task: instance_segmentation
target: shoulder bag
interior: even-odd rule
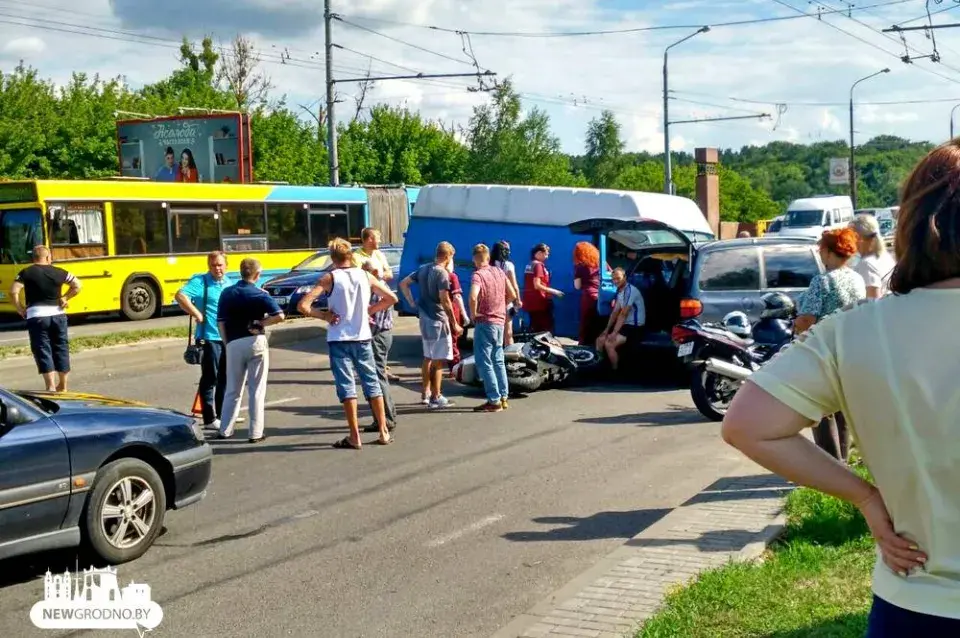
[[[201,365],[203,357],[203,345],[204,341],[199,338],[195,344],[193,337],[193,318],[191,314],[189,318],[188,329],[188,341],[186,349],[184,353],[184,361],[189,365]],[[208,285],[204,276],[204,284],[203,307],[204,319],[207,320],[205,316],[208,296]]]

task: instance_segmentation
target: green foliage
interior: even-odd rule
[[[472,183],[572,186],[662,192],[663,178],[662,157],[646,153],[626,153],[620,122],[607,110],[588,124],[584,155],[573,157],[563,154],[546,113],[536,108],[525,112],[510,79],[497,85],[488,104],[477,107],[462,134],[407,109],[376,105],[356,120],[338,124],[341,183],[385,184]],[[249,59],[231,87],[229,66],[218,54],[210,37],[196,45],[184,40],[179,52],[179,63],[167,78],[133,91],[119,78],[107,80],[77,72],[65,86],[57,87],[22,65],[0,75],[0,178],[90,178],[117,174],[115,123],[118,112],[163,115],[175,114],[181,109],[237,109],[237,86],[257,88],[258,78],[263,78],[254,103],[270,84],[256,69],[256,58]],[[792,199],[823,193],[846,194],[847,187],[828,185],[829,159],[850,153],[845,142],[823,142],[807,146],[778,141],[764,146],[722,151],[719,173],[721,219],[731,221],[767,220],[781,213]],[[257,107],[252,114],[255,179],[307,184],[328,184],[326,133],[322,114],[309,120],[279,98]],[[895,205],[899,186],[912,167],[933,145],[882,135],[857,148],[860,207]],[[678,195],[694,198],[696,178],[693,157],[687,153],[674,153],[674,180]],[[228,63],[245,53],[235,46]]]

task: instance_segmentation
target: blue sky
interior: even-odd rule
[[[355,24],[389,37],[337,22],[334,70],[338,77],[379,74],[470,72],[461,35],[424,28],[430,25],[474,33],[468,40],[481,67],[512,77],[528,108],[538,107],[550,113],[554,131],[566,152],[580,152],[587,123],[606,107],[618,115],[629,150],[662,151],[662,58],[664,48],[696,29],[662,29],[619,34],[545,38],[485,35],[480,32],[541,33],[706,25],[791,16],[850,6],[839,0],[683,0],[663,2],[621,0],[334,0],[334,11]],[[847,138],[848,132],[847,102],[852,82],[888,66],[891,72],[860,84],[856,91],[858,140],[882,133],[940,142],[948,136],[950,109],[960,102],[960,29],[936,31],[939,65],[922,58],[907,66],[898,59],[908,51],[914,56],[931,54],[934,46],[922,31],[908,34],[906,48],[897,35],[879,32],[895,23],[923,24],[925,0],[859,0],[852,12],[736,26],[717,26],[670,51],[671,121],[771,113],[772,119],[675,125],[671,130],[672,148],[689,150],[696,146],[738,147],[778,140],[806,142]],[[124,75],[133,86],[161,78],[176,65],[175,41],[183,34],[197,38],[210,33],[224,42],[239,31],[254,39],[264,56],[263,68],[291,104],[312,107],[323,97],[322,4],[319,0],[167,0],[162,4],[133,0],[0,0],[0,69],[8,69],[21,59],[60,83],[75,69],[107,76]],[[407,106],[448,123],[465,124],[485,94],[466,91],[476,80],[379,81],[365,102]],[[933,6],[935,23],[960,21],[960,5],[950,0]],[[340,117],[353,117],[355,85],[342,85]],[[291,62],[280,64],[283,50]]]

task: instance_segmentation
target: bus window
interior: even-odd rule
[[[268,205],[267,212],[267,222],[269,246],[270,250],[297,249],[305,249],[310,247],[308,224],[309,212],[302,205],[288,204]]]
[[[224,236],[237,235],[265,235],[264,208],[262,204],[230,204],[221,206],[221,231]]]
[[[133,203],[129,202],[113,203],[113,226],[115,255],[132,255],[165,254],[169,252],[168,230],[166,210],[157,202]]]
[[[208,253],[215,250],[220,250],[221,246],[217,215],[215,211],[206,212],[194,211],[187,212],[170,210],[170,221],[172,232],[172,252],[184,254],[197,253]]]
[[[0,263],[7,264],[29,264],[32,260],[32,251],[35,246],[44,244],[41,212],[37,209],[26,210],[7,210],[0,213]]]
[[[338,238],[349,238],[348,216],[343,210],[327,209],[311,209],[309,225],[311,248],[326,248],[331,240]]]
[[[353,243],[359,244],[362,241],[360,236],[363,229],[367,225],[366,220],[366,207],[361,204],[352,204],[347,206],[348,227],[347,231],[348,235],[347,239]]]
[[[106,256],[106,246],[103,203],[75,202],[66,204],[54,203],[48,204],[48,210],[53,213],[50,228],[50,241],[52,257],[54,261],[103,256]]]

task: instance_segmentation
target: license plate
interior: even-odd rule
[[[684,343],[679,346],[677,352],[677,357],[684,357],[692,354],[694,346],[694,342],[690,342]]]
[[[289,301],[289,297],[283,296],[281,297],[273,297],[274,301],[280,306],[285,306],[287,305]]]

